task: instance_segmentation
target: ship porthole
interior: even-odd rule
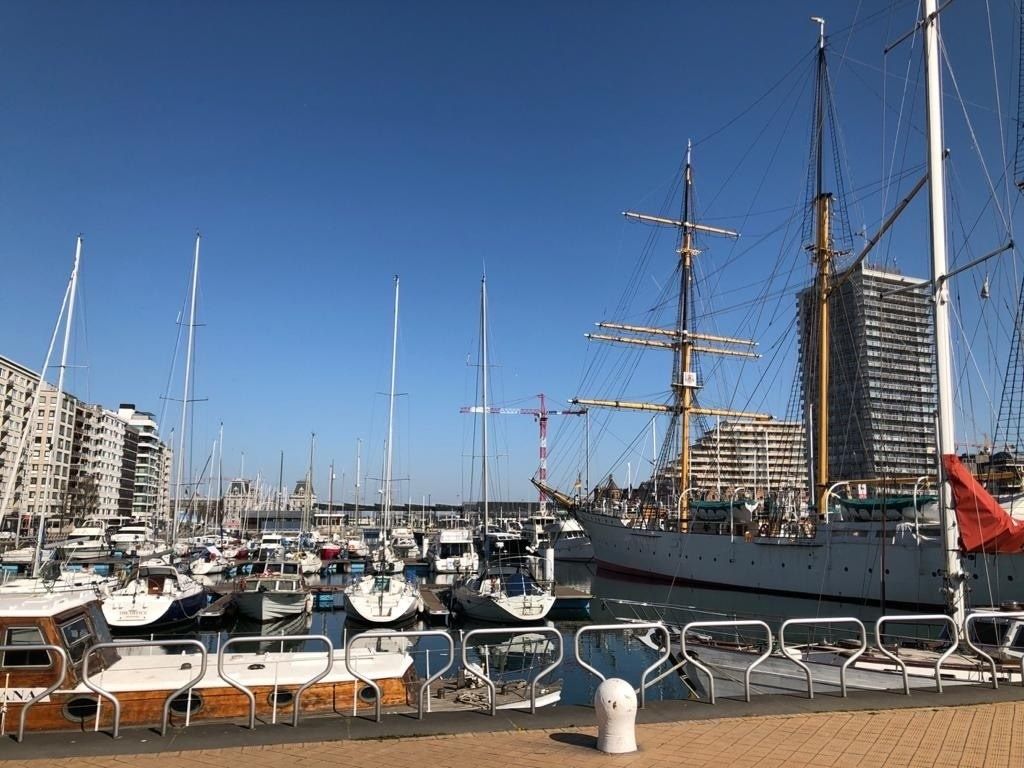
[[[376,693],[373,687],[365,684],[358,692],[358,696],[361,701],[368,703],[372,703],[376,701]]]
[[[98,708],[98,702],[97,698],[87,697],[77,697],[67,702],[63,708],[63,716],[68,720],[72,722],[81,722],[95,718]]]
[[[280,707],[290,705],[294,699],[294,694],[290,691],[276,691],[268,694],[268,703],[275,707]]]
[[[201,694],[194,691],[183,693],[173,699],[170,704],[170,711],[176,714],[181,715],[188,713],[194,714],[202,709],[203,701]]]

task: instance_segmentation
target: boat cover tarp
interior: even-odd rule
[[[946,454],[942,458],[947,479],[951,484],[962,549],[966,553],[1018,553],[1024,550],[1024,521],[1014,520],[974,477],[955,454]]]
[[[915,500],[915,496],[903,496],[873,497],[864,499],[838,498],[840,505],[853,509],[864,510],[880,510],[884,508],[900,510],[912,507],[916,504],[918,508],[935,501],[936,497],[932,495],[918,495]]]

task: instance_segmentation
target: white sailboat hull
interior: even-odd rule
[[[554,606],[554,597],[549,594],[541,595],[524,595],[495,597],[479,594],[460,586],[453,589],[453,596],[460,612],[465,616],[473,619],[495,623],[520,622],[530,622],[543,620]]]
[[[311,612],[313,600],[312,594],[308,592],[268,592],[245,592],[237,593],[235,597],[236,605],[240,614],[257,621],[264,622]]]
[[[366,624],[379,625],[397,624],[411,620],[423,606],[418,590],[413,585],[407,584],[401,576],[378,575],[365,576],[348,587],[345,592],[345,609],[349,617]]]
[[[912,534],[889,531],[883,541],[879,526],[841,527],[820,526],[814,538],[755,537],[749,541],[740,536],[647,530],[629,527],[618,517],[582,509],[577,516],[591,538],[599,567],[644,578],[689,583],[717,588],[858,602],[878,605],[883,602],[882,553],[884,540],[884,600],[886,606],[914,610],[941,610],[944,605],[944,555],[940,539],[920,541]],[[967,555],[963,561],[968,586],[973,592],[973,604],[990,604],[1024,600],[1024,555]]]

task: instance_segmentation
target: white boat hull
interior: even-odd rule
[[[566,539],[557,539],[553,545],[555,560],[574,562],[588,562],[594,559],[595,554],[593,544],[589,538],[583,537],[578,538]]]
[[[368,575],[352,584],[345,592],[345,610],[349,617],[362,623],[374,625],[389,625],[402,623],[411,620],[422,608],[422,602],[418,590],[411,585],[405,583],[403,577],[376,575]]]
[[[236,594],[235,599],[236,605],[240,614],[256,621],[265,622],[311,612],[313,603],[312,593],[306,592],[268,592],[241,592]]]
[[[481,595],[461,585],[453,588],[453,597],[460,613],[469,618],[494,623],[516,623],[540,621],[547,616],[554,604],[554,597],[549,594],[539,595],[495,596]]]
[[[885,553],[885,602],[888,607],[930,611],[943,609],[944,554],[939,539],[919,541],[912,533],[889,530],[884,541],[878,525],[820,527],[811,538],[757,536],[747,541],[743,536],[677,532],[632,528],[615,516],[584,510],[577,515],[593,542],[596,561],[601,568],[642,577],[728,589],[876,604],[882,603],[882,560],[883,540]],[[969,587],[974,592],[972,603],[996,604],[1024,600],[1024,554],[1020,555],[967,555],[963,560]]]

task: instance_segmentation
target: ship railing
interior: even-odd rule
[[[379,723],[382,719],[382,692],[378,683],[371,678],[360,674],[352,660],[351,651],[354,645],[367,640],[418,638],[425,637],[435,637],[443,639],[448,647],[448,662],[433,674],[428,671],[427,676],[420,685],[417,694],[417,719],[423,719],[424,711],[424,698],[429,686],[452,667],[455,657],[454,641],[449,633],[441,630],[404,631],[388,630],[373,630],[353,636],[345,645],[345,663],[347,671],[359,681],[365,684],[373,692],[375,711],[374,720]]]
[[[744,669],[744,688],[745,700],[749,703],[751,699],[751,675],[754,669],[770,657],[773,651],[773,634],[768,624],[760,620],[736,620],[734,621],[693,621],[682,627],[680,638],[680,654],[684,662],[688,662],[708,676],[709,703],[716,704],[714,675],[711,669],[696,658],[690,655],[687,645],[687,635],[691,632],[698,629],[723,629],[727,628],[738,629],[742,627],[756,627],[762,629],[765,634],[765,650],[749,665]]]
[[[1024,619],[1024,612],[985,612],[979,611],[967,615],[964,624],[963,639],[966,645],[991,668],[991,681],[993,689],[998,689],[997,666],[994,658],[975,643],[971,634],[972,624],[978,621],[1002,619]],[[1024,686],[1024,655],[1021,655],[1020,662],[1021,685]],[[1011,675],[1007,674],[1008,681]]]
[[[808,695],[809,700],[814,698],[813,677],[810,667],[798,657],[792,653],[794,647],[786,644],[786,632],[789,627],[847,624],[852,625],[857,629],[859,638],[859,648],[847,658],[840,667],[840,691],[843,698],[847,697],[846,673],[848,668],[867,650],[868,644],[866,628],[862,621],[853,617],[833,617],[829,618],[802,618],[790,619],[783,622],[779,630],[779,651],[803,670],[806,678]]]
[[[662,621],[651,622],[629,622],[614,624],[590,625],[581,627],[574,636],[574,656],[578,665],[603,681],[607,679],[604,674],[583,659],[580,651],[582,638],[587,634],[599,632],[634,632],[645,630],[660,633],[663,642],[658,645],[662,650],[661,657],[642,671],[640,685],[637,689],[639,707],[644,709],[646,701],[646,690],[676,670],[680,665],[673,666],[652,680],[648,680],[648,676],[661,666],[670,658],[671,652],[669,630]]]
[[[282,649],[285,642],[305,642],[312,641],[324,643],[326,661],[325,668],[298,687],[294,695],[293,702],[292,726],[297,727],[299,723],[301,699],[304,692],[329,674],[333,667],[333,655],[334,647],[330,639],[324,635],[312,634],[298,634],[296,635],[240,636],[230,638],[221,645],[217,655],[217,671],[220,678],[245,695],[249,702],[248,729],[255,729],[256,713],[256,704],[255,695],[251,689],[242,682],[228,674],[225,669],[225,659],[229,648],[234,645],[245,643],[281,643]],[[279,693],[275,675],[274,689],[271,695],[274,723],[276,718]],[[265,666],[260,663],[251,665],[250,670],[255,666],[261,669]]]
[[[208,659],[208,651],[200,641],[192,639],[169,639],[165,640],[122,640],[98,643],[89,647],[83,655],[82,672],[82,683],[99,696],[110,701],[113,707],[112,738],[118,739],[121,715],[121,704],[116,695],[94,680],[90,673],[90,661],[95,652],[105,649],[119,649],[151,647],[188,647],[196,649],[200,658],[200,668],[198,674],[190,678],[184,685],[173,691],[165,698],[162,710],[160,736],[166,736],[171,707],[174,701],[184,694],[189,696],[185,707],[186,727],[190,724],[191,706],[191,691],[206,674]],[[184,662],[181,668],[188,669],[192,667],[191,662]],[[99,708],[97,708],[96,721],[98,727],[100,717]]]
[[[941,674],[942,664],[958,650],[959,644],[957,625],[953,618],[944,614],[920,614],[916,615],[890,615],[879,617],[875,623],[875,641],[880,653],[896,663],[899,667],[902,674],[904,693],[910,696],[909,674],[906,662],[897,655],[886,648],[883,641],[882,630],[883,626],[890,623],[909,623],[913,624],[940,623],[948,627],[951,644],[936,660],[934,667],[934,674],[937,693],[943,693]]]
[[[469,662],[467,654],[471,638],[487,636],[519,636],[529,634],[539,634],[553,638],[557,652],[554,660],[535,674],[530,682],[530,714],[536,714],[537,689],[541,680],[560,666],[564,656],[562,635],[557,629],[544,625],[511,628],[482,628],[470,630],[462,637],[461,662],[466,673],[481,680],[488,689],[490,706],[488,711],[492,717],[496,714],[497,702],[497,686],[486,671],[481,671]]]
[[[12,644],[8,645],[0,645],[0,655],[9,652],[18,652],[22,653],[42,651],[56,654],[60,662],[58,675],[53,683],[27,700],[22,705],[19,720],[19,724],[16,738],[17,742],[22,743],[28,712],[35,704],[46,698],[64,684],[68,667],[68,658],[65,649],[59,646],[51,644]],[[0,721],[5,725],[6,712],[9,701],[5,687]],[[0,728],[0,736],[3,736],[3,728]]]

